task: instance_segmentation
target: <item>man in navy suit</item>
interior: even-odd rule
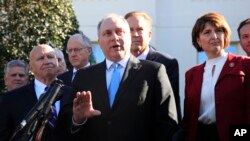
[[[70,86],[74,78],[76,73],[79,69],[84,68],[90,66],[89,59],[90,56],[92,52],[92,45],[90,39],[85,35],[81,33],[77,33],[71,36],[70,37],[67,43],[67,49],[66,51],[68,55],[69,59],[70,62],[73,68],[63,74],[58,76],[59,79],[63,80],[64,84]]]
[[[36,103],[41,95],[44,91],[45,87],[50,85],[55,79],[56,81],[58,63],[54,49],[48,45],[44,44],[41,44],[31,50],[29,58],[30,60],[29,64],[30,68],[34,75],[34,80],[29,84],[17,89],[8,92],[3,94],[3,98],[0,107],[0,141],[9,141],[15,130],[17,127]],[[70,140],[70,134],[66,131],[67,126],[71,124],[71,122],[66,123],[71,119],[71,114],[72,110],[70,109],[67,110],[68,101],[73,95],[71,89],[65,86],[61,88],[61,92],[62,96],[60,100],[55,102],[55,106],[57,113],[58,118],[54,124],[56,126],[53,128],[46,126],[42,135],[42,141]],[[13,140],[20,140],[23,132],[21,131]],[[34,137],[35,139],[36,134],[35,132]]]
[[[181,119],[180,97],[179,95],[179,70],[178,63],[177,59],[174,58],[167,54],[159,53],[161,52],[156,51],[154,47],[152,47],[149,43],[152,37],[152,21],[151,17],[147,14],[143,12],[135,11],[131,12],[130,12],[125,15],[125,18],[128,22],[130,27],[132,43],[131,48],[131,53],[136,57],[141,60],[149,60],[161,63],[165,66],[166,70],[168,76],[174,93],[177,110],[178,116],[178,120],[180,123]]]
[[[153,141],[170,141],[177,127],[177,116],[175,102],[173,93],[164,65],[149,61],[141,61],[131,55],[130,51],[131,43],[130,30],[127,21],[121,16],[115,14],[111,14],[102,19],[98,25],[98,42],[106,58],[102,63],[88,67],[89,68],[79,70],[73,82],[73,88],[76,93],[76,97],[73,102],[73,119],[72,133],[82,141]],[[119,87],[115,94],[111,96],[110,90],[113,85],[113,78],[121,80],[116,83]],[[114,63],[119,67],[112,68]],[[120,75],[113,76],[118,71]]]

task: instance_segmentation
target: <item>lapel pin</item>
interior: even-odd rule
[[[140,66],[142,65],[138,64],[134,66],[133,65],[133,69],[140,69],[142,67]]]
[[[234,67],[235,65],[234,61],[233,63],[232,61],[230,64],[229,62],[229,67]]]

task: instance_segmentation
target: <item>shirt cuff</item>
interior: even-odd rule
[[[71,133],[74,134],[76,133],[81,129],[79,128],[87,122],[87,118],[81,123],[76,123],[73,118],[72,116],[72,122]]]

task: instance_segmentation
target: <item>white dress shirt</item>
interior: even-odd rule
[[[226,53],[221,56],[216,58],[210,59],[207,60],[205,65],[203,77],[201,94],[200,113],[200,115],[198,119],[201,122],[205,124],[211,124],[216,122],[215,109],[215,86],[217,82],[218,78],[225,63],[227,59],[228,53]],[[214,66],[214,70],[213,72],[213,68]]]
[[[137,55],[137,59],[142,60],[146,60],[146,58],[149,52],[149,47],[147,48],[143,51],[143,53],[138,56]]]
[[[34,86],[36,94],[37,99],[39,99],[39,98],[41,95],[42,94],[45,92],[45,88],[48,86],[46,85],[40,81],[36,79],[35,78],[34,85]],[[58,115],[60,108],[60,101],[59,100],[55,102],[55,106],[57,111],[57,115]]]
[[[106,69],[107,67],[106,72],[106,79],[107,89],[108,89],[110,84],[111,78],[113,71],[114,68],[111,67],[112,64],[115,63],[119,64],[119,68],[118,69],[120,73],[120,80],[122,80],[123,75],[127,64],[129,59],[130,55],[128,55],[118,62],[113,62],[107,59],[106,60]]]
[[[70,81],[73,81],[75,76],[78,69],[74,68],[73,69],[72,80]],[[89,61],[83,68],[90,66],[90,65]]]

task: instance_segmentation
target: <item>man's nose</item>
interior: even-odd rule
[[[114,32],[112,35],[112,39],[114,40],[118,40],[119,38],[119,36]]]
[[[139,34],[136,30],[132,30],[134,31],[131,31],[131,35],[134,36],[139,36]]]

